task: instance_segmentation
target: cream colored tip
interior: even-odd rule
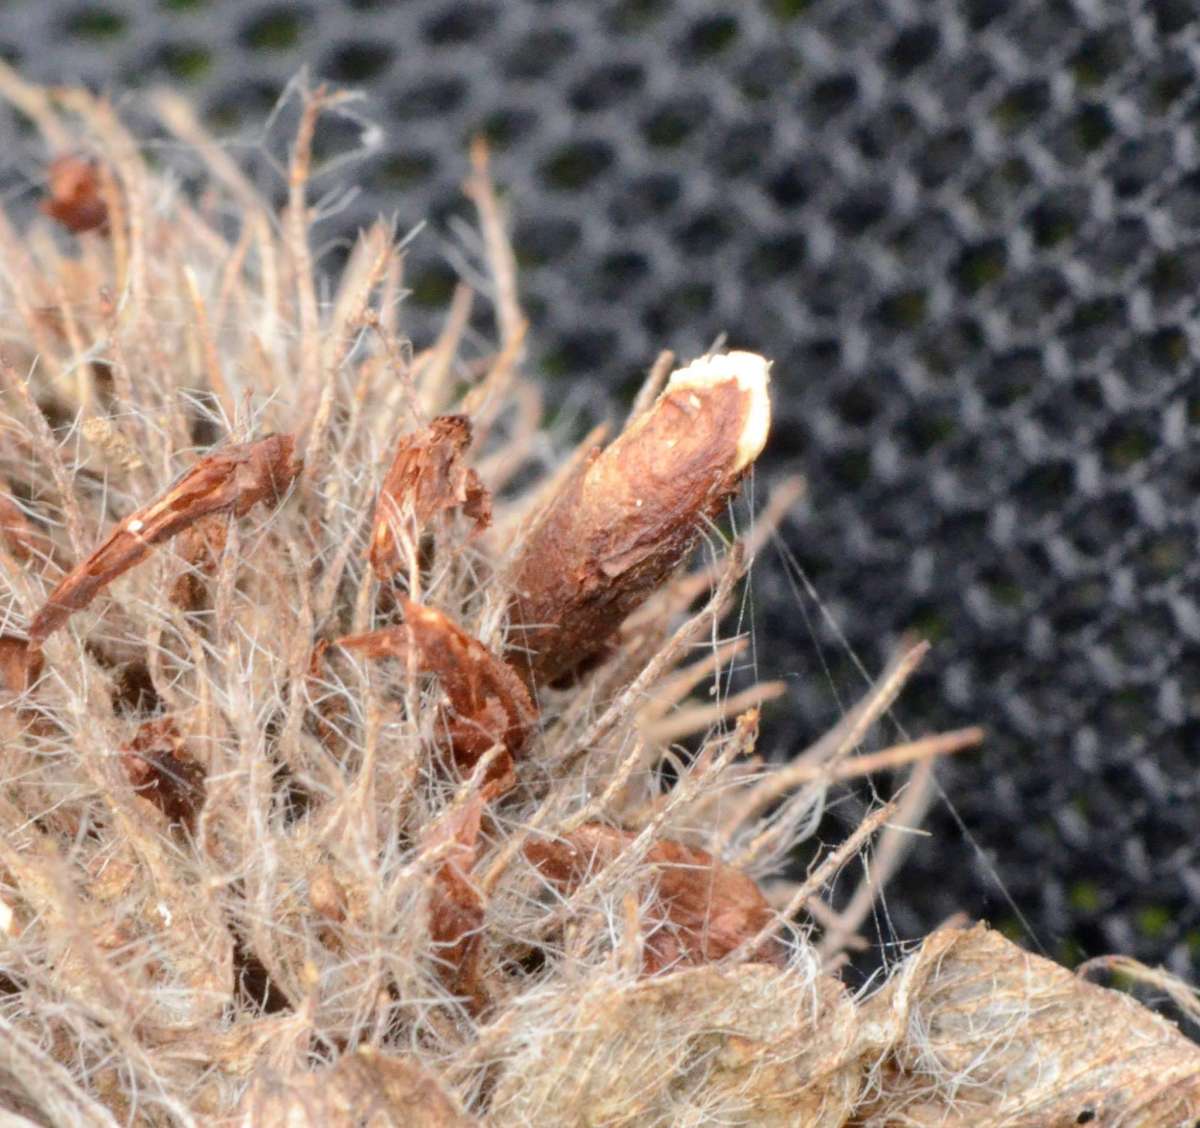
[[[733,351],[728,353],[707,355],[674,372],[667,385],[667,391],[683,388],[707,388],[733,379],[751,398],[738,443],[736,460],[732,472],[738,473],[756,459],[763,449],[769,432],[771,415],[768,389],[771,363],[758,354],[742,351]]]

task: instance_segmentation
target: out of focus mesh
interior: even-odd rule
[[[896,933],[913,936],[959,907],[1016,928],[988,866],[992,865],[1049,952],[1066,959],[1116,948],[1195,976],[1200,963],[1200,876],[1196,840],[1200,759],[1200,457],[1200,320],[1200,18],[1191,2],[838,0],[545,2],[533,0],[321,0],[317,2],[0,0],[0,52],[32,78],[124,90],[168,78],[184,86],[219,132],[252,140],[296,68],[368,91],[367,113],[386,127],[382,147],[355,168],[361,194],[328,225],[342,235],[381,212],[431,224],[410,256],[409,327],[428,335],[454,281],[445,233],[459,205],[467,138],[484,131],[512,203],[524,294],[542,371],[617,397],[663,346],[694,354],[720,334],[776,357],[776,430],[764,477],[799,467],[810,480],[810,501],[786,539],[856,653],[875,670],[906,627],[935,638],[937,650],[900,710],[912,730],[979,721],[991,730],[985,753],[944,767],[940,776],[990,863],[957,841],[945,809],[887,899]],[[765,726],[780,755],[815,733],[862,681],[822,617],[771,562],[756,573],[761,671],[792,674],[796,694]]]

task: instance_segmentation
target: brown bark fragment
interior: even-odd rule
[[[8,694],[20,695],[36,681],[41,672],[44,660],[41,651],[26,640],[13,636],[0,636],[0,684]]]
[[[486,795],[477,791],[459,808],[450,812],[426,836],[423,846],[428,852],[450,841],[451,847],[434,875],[429,904],[429,926],[441,977],[448,988],[467,997],[477,1008],[484,1002],[484,990],[479,968],[481,933],[485,908],[483,897],[473,883],[470,876],[478,856],[478,841]]]
[[[400,439],[376,507],[368,557],[377,577],[386,581],[405,563],[405,542],[412,552],[429,522],[440,513],[460,509],[473,521],[476,533],[491,524],[491,497],[475,470],[465,465],[464,456],[472,435],[469,419],[461,415],[438,416],[426,429]]]
[[[99,170],[96,163],[72,153],[56,157],[50,164],[47,174],[49,195],[39,203],[40,210],[75,235],[107,226],[108,208],[100,192]]]
[[[133,740],[121,749],[120,760],[126,774],[136,793],[158,807],[170,822],[180,824],[192,831],[205,797],[205,775],[203,769],[189,754],[183,737],[172,719],[165,717],[145,722],[139,728]]]
[[[663,583],[694,546],[706,520],[719,512],[764,444],[769,420],[767,362],[750,353],[732,353],[704,358],[675,373],[655,405],[635,419],[607,449],[595,452],[561,487],[526,538],[509,574],[512,662],[531,685],[549,684],[579,666],[617,629],[623,619]]]
[[[504,776],[525,749],[537,721],[537,713],[526,687],[513,669],[441,612],[404,600],[405,624],[339,639],[336,645],[374,659],[393,658],[405,660],[414,654],[418,673],[436,675],[449,703],[447,721],[455,762],[466,771],[496,743],[502,743],[507,754],[495,763],[489,777],[493,782]]]
[[[149,556],[153,547],[212,515],[230,513],[236,517],[244,516],[259,501],[272,506],[278,502],[301,467],[294,457],[294,437],[278,433],[247,444],[235,445],[202,458],[169,492],[125,518],[102,544],[61,581],[31,622],[29,639],[39,643],[64,624],[73,612],[85,608],[104,587]]]
[[[718,960],[770,926],[776,916],[754,881],[746,875],[717,861],[708,852],[665,839],[653,845],[644,856],[644,865],[654,873],[653,915],[645,923],[643,973],[652,974],[666,969],[701,965]],[[525,846],[525,854],[553,884],[569,892],[621,855],[637,837],[633,833],[591,823],[560,839],[534,839]],[[787,959],[781,945],[774,938],[766,940],[754,954],[754,960],[783,966]]]

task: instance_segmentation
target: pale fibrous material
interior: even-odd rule
[[[469,328],[470,294],[460,289],[438,340],[404,340],[403,264],[395,233],[382,223],[364,232],[334,281],[318,276],[309,185],[321,115],[344,111],[349,96],[292,87],[301,122],[285,153],[287,204],[279,215],[178,97],[138,95],[191,170],[185,183],[150,164],[109,103],[80,90],[43,91],[0,64],[0,92],[33,127],[46,175],[40,205],[0,216],[0,1097],[6,1125],[429,1126],[693,1126],[1176,1125],[1200,1117],[1200,1054],[1176,1027],[1130,997],[1084,981],[981,926],[935,931],[867,991],[851,991],[838,975],[929,797],[935,758],[977,745],[979,730],[929,735],[863,754],[862,745],[926,650],[908,645],[834,728],[785,766],[756,756],[761,704],[785,693],[775,682],[727,689],[748,640],[723,628],[748,564],[799,494],[796,481],[780,483],[753,522],[725,520],[770,432],[769,362],[748,351],[655,362],[624,429],[568,449],[566,434],[543,431],[505,217],[477,144],[468,191],[481,220],[471,270],[495,303],[495,344]],[[899,772],[894,794],[795,881],[779,873],[842,779]],[[873,864],[839,909],[829,898],[834,877],[866,852]]]

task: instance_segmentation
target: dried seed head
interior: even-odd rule
[[[736,352],[702,359],[675,373],[654,406],[635,419],[605,451],[595,453],[559,490],[528,535],[509,573],[512,663],[532,685],[548,683],[575,669],[600,647],[621,621],[663,582],[693,547],[705,520],[719,512],[764,444],[769,426],[768,363],[756,354]]]

